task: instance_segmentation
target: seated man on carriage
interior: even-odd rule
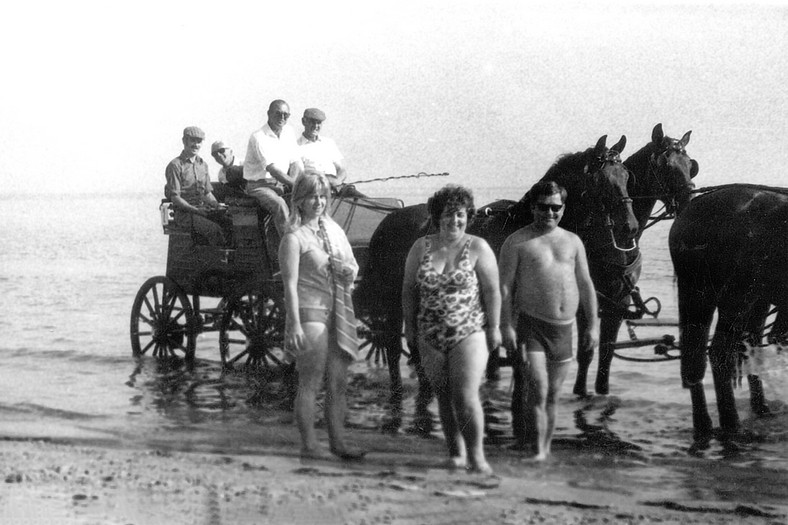
[[[216,198],[219,202],[225,202],[228,197],[243,197],[246,182],[243,176],[243,162],[223,140],[216,140],[211,147],[211,154],[214,159],[221,167],[218,174],[218,183],[212,183],[213,193]]]
[[[190,231],[200,244],[209,244],[215,246],[227,246],[231,243],[232,235],[227,233],[231,227],[229,220],[219,209],[219,203],[212,193],[208,165],[198,154],[205,136],[204,131],[194,125],[184,128],[182,140],[184,147],[183,151],[167,165],[165,172],[166,183],[164,191],[165,197],[171,201],[174,208],[174,221],[176,226]]]
[[[290,190],[296,177],[303,171],[303,164],[298,154],[295,133],[292,128],[286,125],[290,112],[289,106],[284,100],[275,100],[269,105],[266,124],[250,136],[244,163],[244,178],[246,182],[246,194],[256,199],[261,207],[270,213],[280,238],[285,232],[289,209],[283,195],[285,190]]]
[[[354,186],[344,184],[347,175],[343,156],[333,140],[320,134],[323,122],[326,118],[326,113],[317,108],[309,108],[304,111],[302,119],[304,130],[297,140],[299,151],[306,172],[315,172],[325,175],[331,186],[332,194],[344,197],[363,197],[364,195],[357,191]]]

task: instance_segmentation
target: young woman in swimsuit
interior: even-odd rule
[[[409,348],[419,356],[426,375],[437,394],[440,418],[450,457],[448,465],[454,468],[467,468],[474,472],[491,473],[491,468],[485,458],[482,445],[484,421],[479,390],[490,350],[502,344],[499,326],[500,304],[497,265],[494,253],[484,239],[465,233],[466,228],[476,212],[470,190],[450,184],[439,191],[427,201],[432,225],[438,232],[418,239],[411,249],[407,259],[403,284],[403,311],[405,322],[405,336]]]
[[[301,456],[305,458],[324,458],[329,455],[321,449],[314,428],[316,394],[326,379],[325,415],[331,453],[345,460],[362,459],[363,453],[348,447],[344,438],[344,422],[346,407],[347,368],[357,356],[358,344],[355,338],[356,322],[349,293],[358,272],[358,266],[343,230],[326,213],[330,200],[330,184],[322,174],[307,173],[299,176],[294,183],[288,231],[283,237],[278,251],[283,283],[286,312],[285,346],[289,353],[294,354],[298,376],[298,389],[295,404],[295,415],[301,438]]]

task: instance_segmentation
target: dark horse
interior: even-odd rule
[[[717,325],[708,352],[715,387],[720,423],[724,434],[738,431],[739,421],[733,393],[733,383],[742,342],[757,344],[761,339],[770,304],[777,307],[777,318],[770,334],[770,340],[785,336],[788,323],[788,189],[773,188],[743,184],[732,184],[715,188],[694,198],[672,226],[669,237],[669,245],[677,279],[678,293],[682,385],[690,390],[693,409],[693,422],[696,439],[705,440],[711,435],[712,423],[707,407],[703,384],[706,366],[707,343],[714,312],[718,314]],[[752,409],[757,415],[767,411],[760,380],[755,376],[749,376]]]
[[[591,275],[597,292],[600,308],[600,328],[599,361],[595,386],[596,394],[609,394],[609,373],[614,352],[612,345],[617,339],[623,319],[642,317],[646,310],[636,286],[641,270],[641,256],[639,248],[620,247],[611,239],[603,239],[599,242],[591,242],[582,230],[578,232],[585,243]],[[651,142],[629,157],[623,164],[629,171],[628,194],[633,200],[633,210],[638,222],[638,241],[647,225],[657,200],[663,201],[668,216],[679,212],[689,203],[693,184],[691,180],[698,172],[698,163],[687,155],[685,150],[690,138],[691,131],[686,132],[681,139],[674,139],[664,135],[661,123],[653,128]],[[578,358],[578,370],[573,393],[585,397],[588,370],[593,358],[593,349],[583,352],[579,349]],[[566,227],[563,220],[561,226]]]
[[[361,281],[354,294],[354,302],[358,315],[372,328],[375,344],[386,349],[391,379],[391,391],[392,429],[401,424],[402,388],[399,366],[399,360],[402,353],[402,330],[401,291],[406,257],[413,243],[428,232],[428,213],[425,203],[394,211],[381,222],[370,240],[368,261]],[[628,172],[618,156],[627,142],[625,137],[608,149],[604,135],[593,148],[560,157],[544,176],[542,180],[553,180],[568,190],[567,206],[561,225],[568,229],[610,241],[611,235],[620,246],[631,245],[637,230],[637,224],[627,192]],[[527,195],[520,202],[498,201],[480,209],[479,215],[468,229],[469,233],[485,238],[497,255],[506,237],[531,221]],[[427,394],[420,390],[421,403],[417,398],[417,416],[425,409]]]

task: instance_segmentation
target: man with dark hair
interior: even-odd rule
[[[270,213],[280,237],[284,234],[289,210],[286,202],[282,197],[283,192],[291,188],[295,179],[303,170],[303,164],[298,154],[295,132],[286,124],[290,114],[290,108],[285,101],[277,99],[272,101],[267,112],[267,123],[260,129],[251,134],[248,145],[244,165],[244,177],[246,181],[246,193],[256,199],[262,208]]]
[[[552,181],[540,181],[528,193],[534,221],[508,237],[501,249],[499,264],[502,303],[501,316],[501,330],[504,345],[513,357],[516,386],[513,395],[513,423],[517,440],[515,446],[522,449],[532,448],[535,460],[544,461],[549,454],[554,430],[558,397],[572,359],[572,326],[579,306],[589,321],[587,332],[579,335],[579,344],[592,347],[597,344],[599,337],[598,305],[583,243],[577,235],[558,226],[564,211],[566,190]],[[526,442],[526,431],[531,438],[530,443]]]
[[[174,208],[174,220],[176,225],[190,230],[203,243],[218,246],[226,246],[227,242],[221,226],[213,219],[220,220],[215,211],[220,206],[212,193],[208,165],[198,154],[205,136],[204,132],[196,126],[189,126],[183,130],[182,141],[184,148],[180,155],[168,164],[165,171],[165,197],[171,201]]]

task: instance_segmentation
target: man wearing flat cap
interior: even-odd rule
[[[309,108],[305,110],[301,121],[304,127],[302,135],[298,137],[299,152],[306,172],[319,172],[325,175],[334,190],[342,185],[346,177],[346,170],[344,166],[344,158],[333,140],[320,135],[323,122],[326,118],[325,112],[317,108]]]
[[[270,103],[267,113],[267,123],[260,129],[252,133],[248,143],[244,167],[244,178],[246,182],[246,193],[256,199],[261,206],[271,214],[280,238],[284,235],[289,211],[287,204],[281,195],[283,191],[291,188],[295,179],[303,170],[303,164],[298,154],[295,133],[286,123],[290,115],[289,105],[285,101],[277,99]]]
[[[225,198],[232,195],[239,196],[244,196],[245,181],[243,178],[243,168],[242,161],[234,154],[232,149],[223,140],[216,140],[211,147],[211,154],[214,159],[221,167],[218,173],[218,183],[212,184],[213,188],[213,192],[218,201],[224,202]]]
[[[165,197],[171,201],[174,208],[174,218],[176,225],[189,229],[207,244],[218,246],[226,246],[225,236],[221,226],[208,217],[219,218],[211,211],[217,209],[219,204],[212,193],[208,165],[198,154],[205,136],[204,132],[196,126],[188,126],[183,131],[182,143],[184,147],[180,155],[171,161],[165,169]]]

